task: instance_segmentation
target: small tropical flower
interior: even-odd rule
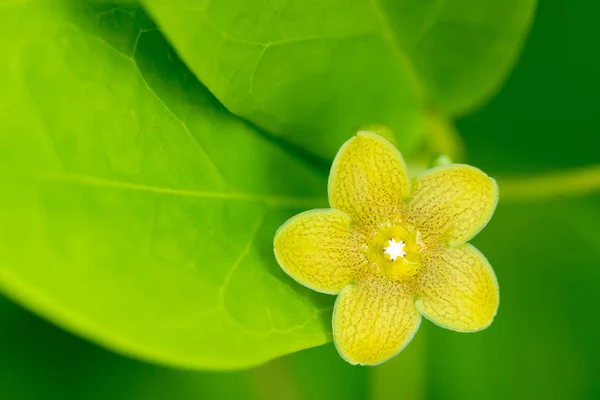
[[[311,210],[295,216],[281,226],[274,239],[275,255],[282,269],[299,283],[319,292],[338,295],[333,313],[333,329],[334,341],[341,356],[352,364],[376,365],[396,355],[408,344],[418,329],[422,315],[442,327],[462,332],[478,331],[490,325],[498,309],[499,293],[496,277],[486,258],[475,248],[466,242],[479,232],[491,218],[498,198],[498,189],[495,181],[474,167],[458,164],[445,165],[425,171],[409,181],[404,161],[400,153],[389,141],[374,133],[360,132],[342,146],[333,163],[328,184],[330,209]]]

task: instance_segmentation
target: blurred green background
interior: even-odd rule
[[[155,366],[119,356],[61,330],[4,299],[0,299],[0,398],[9,400],[54,399],[206,399],[218,398],[293,399],[371,398],[378,399],[508,399],[519,398],[560,399],[600,399],[600,354],[598,317],[600,306],[600,196],[597,192],[573,197],[546,198],[541,201],[502,200],[489,226],[473,242],[491,261],[500,282],[501,306],[492,327],[477,334],[461,334],[437,328],[426,320],[412,344],[394,360],[374,368],[353,367],[341,361],[332,344],[295,353],[251,370],[236,372],[193,372]],[[494,176],[508,179],[518,174],[551,172],[568,168],[600,164],[600,124],[598,116],[600,85],[600,54],[597,50],[600,26],[596,21],[600,4],[585,0],[541,0],[521,58],[500,93],[481,110],[458,121],[457,126],[466,146],[468,162]]]

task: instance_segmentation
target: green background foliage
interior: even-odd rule
[[[433,111],[449,116],[465,113],[483,101],[497,88],[515,59],[523,35],[529,25],[535,0],[484,1],[456,0],[415,1],[365,0],[290,1],[286,2],[233,0],[224,2],[208,0],[144,0],[152,14],[190,68],[231,111],[276,134],[326,157],[332,157],[348,134],[362,125],[375,123],[388,125],[405,153],[411,151],[417,143],[428,115]],[[205,54],[213,55],[208,61]]]
[[[530,1],[432,1],[206,2],[146,0],[147,13],[137,4],[2,0],[0,4],[0,286],[7,298],[0,298],[0,398],[20,400],[47,398],[73,399],[316,398],[499,398],[590,399],[600,397],[600,349],[595,335],[600,273],[599,125],[595,116],[596,94],[600,91],[599,58],[592,50],[600,33],[593,16],[600,8],[583,1],[546,0],[538,4],[530,34],[525,37],[535,4]],[[438,136],[430,120],[454,120],[466,160],[499,180],[501,199],[493,220],[473,241],[492,263],[501,286],[500,312],[490,328],[474,335],[449,332],[424,321],[413,342],[396,359],[372,369],[344,364],[330,342],[330,317],[333,298],[305,290],[281,273],[270,252],[273,232],[286,218],[302,210],[326,205],[326,176],[332,154],[362,124],[385,123],[393,127],[399,146],[411,161],[427,157]],[[247,370],[222,372],[208,370],[242,368]]]

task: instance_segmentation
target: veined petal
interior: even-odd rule
[[[441,246],[423,257],[425,272],[419,284],[418,292],[417,307],[422,315],[439,325],[452,330],[464,332],[477,331],[485,328],[490,325],[497,311],[499,303],[499,288],[494,272],[486,259],[476,248],[469,244],[464,244],[457,247]]]
[[[415,177],[412,182],[412,190],[407,211],[407,217],[410,223],[416,226],[425,239],[434,237],[438,237],[452,245],[457,245],[465,242],[478,233],[487,223],[493,214],[498,198],[498,188],[496,182],[478,169],[467,165],[453,164],[431,169]]]
[[[351,225],[351,218],[344,212],[332,209],[318,209],[305,212],[294,216],[280,227],[275,236],[274,243],[275,256],[282,269],[298,282],[314,290],[325,293],[334,294],[338,293],[352,280],[361,275],[367,262],[360,235]]]
[[[396,355],[409,343],[419,327],[421,317],[415,306],[413,295],[401,286],[382,278],[369,277],[360,280],[354,285],[349,285],[342,290],[336,302],[333,317],[333,330],[335,344],[341,356],[351,364],[376,365]]]
[[[369,227],[391,220],[398,215],[402,205],[402,200],[409,194],[409,182],[404,161],[399,151],[386,139],[374,133],[362,131],[346,142],[337,153],[330,172],[328,188],[329,192],[329,201],[332,208],[344,211],[360,224]]]

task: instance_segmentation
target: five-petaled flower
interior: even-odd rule
[[[499,304],[498,284],[493,271],[485,257],[475,248],[466,242],[479,232],[491,218],[497,202],[498,192],[496,182],[478,169],[467,165],[451,164],[427,170],[409,181],[404,161],[399,151],[388,141],[375,133],[361,131],[342,146],[333,163],[328,182],[330,209],[311,210],[295,216],[279,228],[274,241],[275,255],[282,269],[300,283],[316,291],[338,295],[333,313],[333,331],[335,344],[342,357],[352,364],[375,365],[395,356],[408,344],[418,329],[422,316],[445,328],[463,332],[477,331],[486,328],[492,322]]]

